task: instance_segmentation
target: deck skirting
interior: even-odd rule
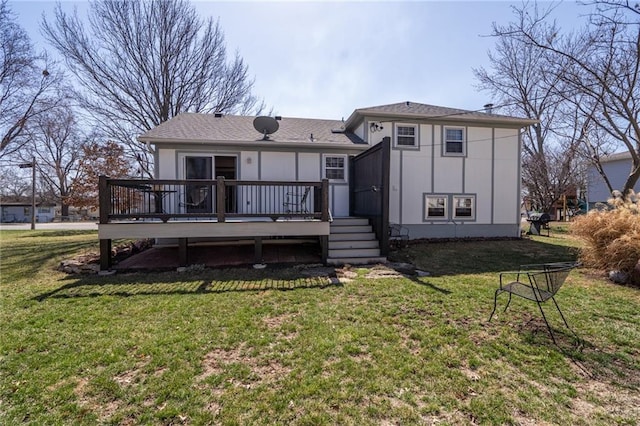
[[[99,224],[99,239],[140,238],[168,238],[223,237],[244,238],[282,236],[317,236],[330,235],[330,222],[293,220],[263,222],[253,221],[231,222],[200,221],[170,222],[140,222]]]

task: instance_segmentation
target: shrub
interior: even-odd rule
[[[614,197],[608,201],[608,205],[599,210],[592,210],[587,215],[579,217],[574,221],[571,227],[571,232],[585,243],[581,251],[581,260],[585,266],[612,271],[620,271],[626,275],[633,284],[640,284],[640,271],[638,267],[640,259],[640,197],[632,192],[628,198],[623,198],[619,192],[614,191]]]

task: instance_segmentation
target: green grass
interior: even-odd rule
[[[525,263],[575,259],[576,242],[562,234],[523,240],[416,244],[393,254],[396,260],[413,262],[432,276],[376,279],[367,278],[368,268],[354,268],[355,278],[337,285],[319,271],[304,268],[207,270],[193,273],[121,274],[106,277],[65,275],[54,270],[61,259],[97,248],[97,234],[89,232],[63,233],[2,231],[0,277],[0,424],[301,424],[583,424],[588,425],[637,424],[640,413],[640,290],[611,284],[592,271],[574,270],[557,298],[568,320],[585,342],[582,346],[563,331],[562,322],[551,306],[546,306],[559,346],[553,345],[534,303],[514,299],[508,311],[488,323],[498,272]]]

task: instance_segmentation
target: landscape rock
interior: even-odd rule
[[[628,282],[629,278],[629,274],[626,273],[622,271],[616,270],[612,270],[614,271],[609,271],[609,279],[613,282],[619,284],[624,284]]]

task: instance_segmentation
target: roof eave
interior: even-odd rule
[[[345,123],[345,129],[349,130],[367,117],[376,118],[383,118],[397,120],[418,120],[426,122],[476,123],[489,124],[520,128],[525,127],[539,123],[539,120],[514,117],[503,118],[494,116],[480,117],[470,117],[463,114],[452,116],[426,116],[422,114],[393,113],[362,110],[355,110]]]
[[[325,148],[351,150],[366,150],[370,146],[365,143],[360,144],[350,143],[328,142],[286,142],[271,140],[239,141],[217,140],[188,140],[176,138],[160,138],[138,137],[138,141],[155,145],[172,144],[218,145],[231,146],[259,147],[263,148],[267,146],[271,147],[308,148]]]

